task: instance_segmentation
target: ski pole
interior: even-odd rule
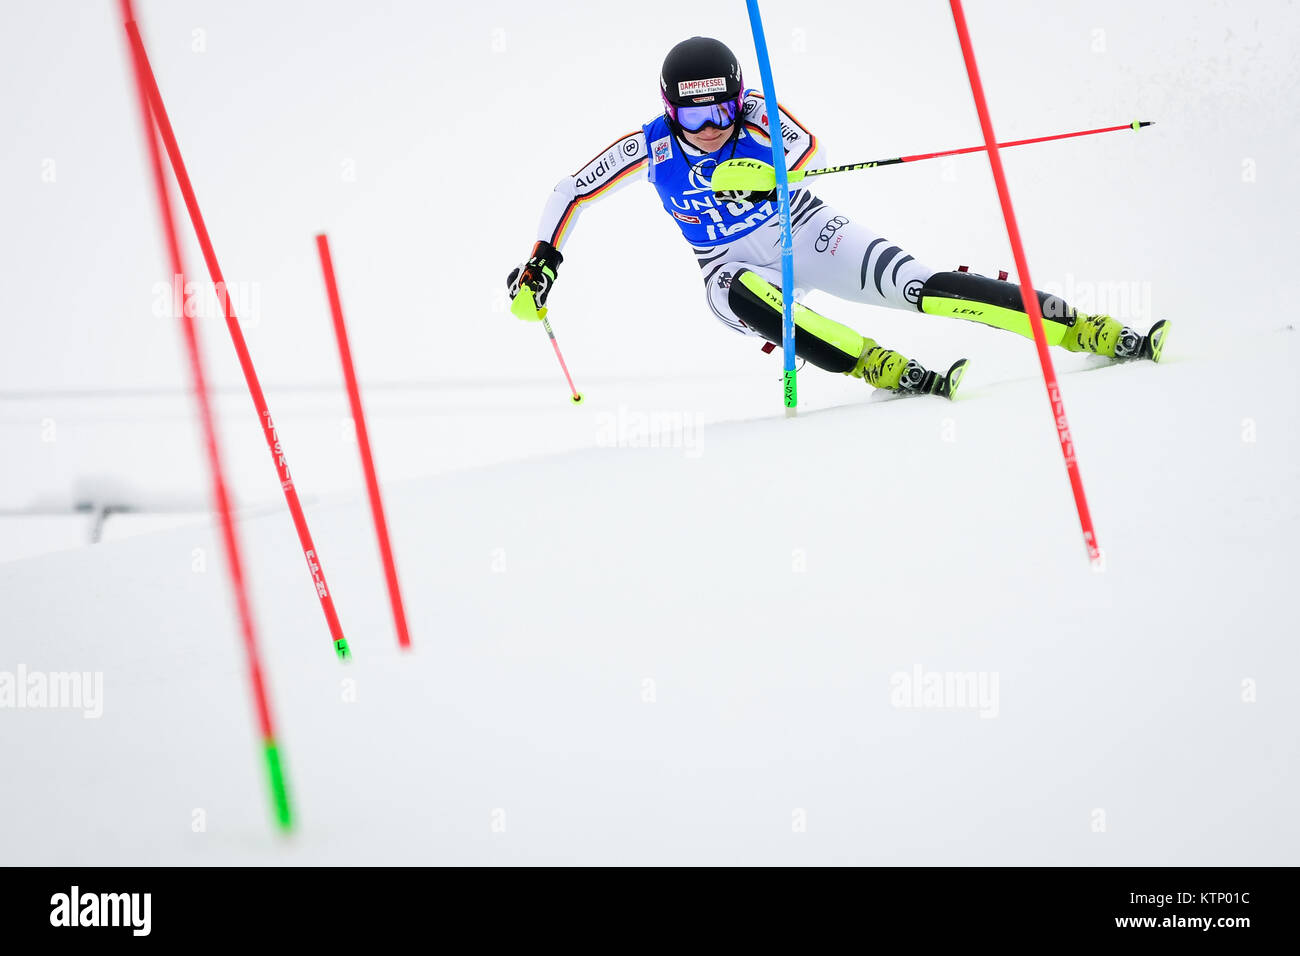
[[[584,402],[584,396],[576,388],[562,355],[556,338],[548,320],[545,315],[546,309],[541,309],[540,318],[552,344],[571,391],[571,402],[577,406]]]
[[[532,290],[526,287],[520,289],[511,305],[511,312],[518,318],[528,321],[541,321],[553,347],[571,392],[571,402],[575,405],[581,405],[585,401],[583,394],[577,390],[560,350],[557,340],[548,320],[546,307],[537,307]]]
[[[724,161],[715,168],[711,181],[713,191],[729,191],[733,190],[765,192],[776,188],[775,169],[769,164],[747,158]],[[800,171],[793,171],[788,174],[789,182],[800,181],[807,177],[837,173],[983,151],[989,149],[985,144],[963,148]],[[1129,129],[1135,130],[1152,125],[1153,121],[1135,121],[1131,123],[1102,128],[1031,138],[997,144],[998,149]]]

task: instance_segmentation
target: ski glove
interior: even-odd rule
[[[540,308],[545,305],[548,295],[563,257],[559,250],[544,240],[539,240],[534,246],[531,257],[525,264],[512,270],[507,279],[509,294],[512,300],[516,297],[521,287],[526,286],[533,291],[535,304]]]
[[[714,195],[719,201],[747,203],[755,205],[766,201],[776,201],[777,197],[776,188],[766,192],[735,190],[714,191]]]

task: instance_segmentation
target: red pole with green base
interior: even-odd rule
[[[138,81],[166,150],[212,281],[223,304],[227,328],[263,431],[277,474],[338,658],[342,661],[350,660],[351,652],[340,623],[288,464],[287,459],[245,341],[226,282],[218,261],[175,135],[135,22],[129,18],[126,27],[137,63]]]
[[[292,828],[293,817],[286,779],[274,728],[239,545],[219,447],[200,346],[193,317],[182,307],[180,316],[205,448],[209,462],[215,506],[218,516],[245,654],[249,683],[255,707],[276,823],[285,833]],[[146,91],[144,50],[134,19],[131,0],[120,0],[139,99],[151,170],[156,191],[168,258],[173,274],[185,289],[183,258],[167,188],[154,120]]]

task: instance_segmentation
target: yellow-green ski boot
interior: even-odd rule
[[[1074,324],[1067,331],[1061,344],[1070,351],[1090,353],[1119,360],[1147,359],[1156,362],[1160,360],[1168,327],[1167,320],[1161,320],[1154,324],[1145,336],[1107,315],[1090,316],[1079,314]]]
[[[863,379],[875,387],[893,391],[903,394],[933,394],[952,399],[963,375],[967,363],[966,359],[960,359],[950,367],[946,376],[927,369],[914,359],[909,359],[897,352],[880,347],[874,340],[865,339],[863,351],[856,366],[849,374]]]

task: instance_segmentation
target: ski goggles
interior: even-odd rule
[[[720,130],[726,130],[732,126],[740,112],[740,96],[732,99],[712,104],[695,106],[678,106],[665,101],[666,111],[669,117],[687,132],[696,133],[711,125]]]

